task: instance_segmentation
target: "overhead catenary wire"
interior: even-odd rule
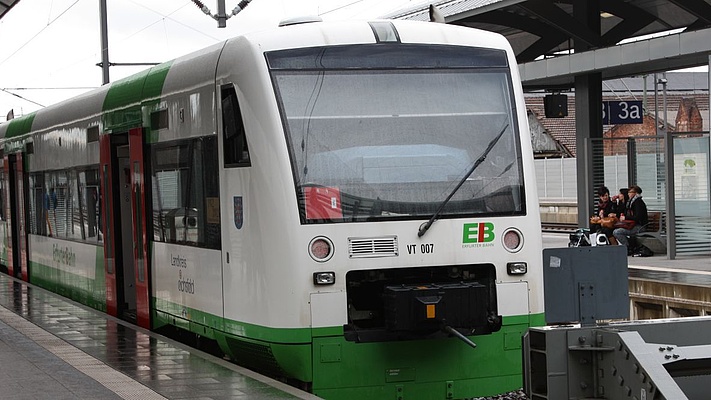
[[[44,27],[31,38],[17,49],[11,54],[0,62],[0,65],[2,65],[23,49],[43,32],[51,25],[58,20],[77,4],[81,0],[76,0],[55,18],[47,23]]]
[[[353,6],[362,3],[363,3],[367,0],[355,0],[347,4],[342,5],[326,11],[322,12],[319,11],[318,15],[324,15],[339,11]],[[404,0],[404,1],[400,3],[400,5],[391,7],[393,10],[400,9],[406,4],[412,2],[412,0]]]
[[[162,21],[164,23],[168,20],[191,30],[214,41],[220,41],[221,39],[186,24],[171,17],[171,16],[189,5],[190,1],[187,1],[172,11],[166,14],[158,11],[132,0],[126,0],[127,2],[145,9],[162,17],[122,39],[118,41],[125,41],[139,34],[154,25]],[[6,64],[9,61],[17,58],[16,55],[28,47],[44,33],[47,33],[47,28],[54,25],[74,7],[82,0],[74,0],[72,4],[62,10],[56,17],[52,18],[50,13],[47,19],[47,23],[28,40],[10,54],[0,61],[0,65]],[[97,88],[93,86],[91,87],[54,87],[32,88],[10,87],[0,88],[3,91],[15,97],[33,104],[44,107],[42,104],[10,91],[27,90],[88,90]],[[97,53],[93,50],[90,55],[82,59],[76,59],[71,60],[70,64],[58,68],[54,70],[55,72],[62,71],[83,63],[95,57]],[[134,63],[125,63],[119,65],[126,65]],[[50,8],[53,8],[54,1]],[[157,63],[150,63],[151,66]]]
[[[168,14],[164,14],[146,6],[138,2],[131,0],[126,0],[129,2],[161,16],[162,19],[154,22],[126,37],[122,40],[128,39],[158,23],[167,19],[173,22],[196,32],[202,35],[214,40],[219,41],[220,39],[216,37],[204,32],[197,29],[189,25],[179,21],[170,16],[186,7],[189,3],[184,4],[178,8]]]
[[[72,87],[12,87],[0,88],[1,91],[6,91],[41,90],[90,90],[98,88],[98,86],[74,86]]]
[[[164,14],[132,0],[126,0],[129,2],[161,16],[162,19],[154,22],[126,37],[121,40],[126,40],[144,31],[154,25],[166,19],[196,32],[213,40],[219,41],[220,39],[214,36],[199,30],[191,26],[170,17],[188,4],[184,4],[175,10],[167,14]],[[44,27],[15,51],[0,62],[0,65],[2,65],[12,58],[16,54],[29,44],[47,29],[51,25],[57,21],[81,0],[76,0],[56,17],[48,22],[46,26]],[[81,62],[81,61],[68,66],[70,67]],[[95,56],[94,52],[91,57]]]
[[[45,106],[39,103],[25,97],[17,94],[5,89],[1,88],[0,87],[0,91],[4,92],[11,95],[19,98],[25,101],[32,103],[41,107],[45,107]]]
[[[160,22],[165,22],[167,20],[187,28],[213,40],[218,41],[222,39],[220,39],[177,20],[170,16],[181,10],[190,3],[185,3],[178,8],[167,14],[162,13],[137,2],[131,0],[127,0],[128,2],[145,9],[162,17],[160,20],[155,21],[125,37],[118,40],[118,44],[124,42],[130,39]],[[55,71],[62,71],[66,69],[82,63],[92,58],[96,57],[97,52],[92,52],[91,56],[89,56],[74,63],[65,66]]]

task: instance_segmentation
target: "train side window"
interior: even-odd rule
[[[29,211],[28,209],[30,224],[29,229],[29,233],[38,235],[47,236],[47,224],[46,226],[47,212],[44,206],[44,173],[36,173],[29,176],[29,184],[30,188],[29,193]]]
[[[212,136],[166,144],[154,145],[151,154],[151,167],[153,202],[153,241],[209,248],[219,250],[221,241],[220,234],[218,160],[213,156],[217,150],[217,138]]]
[[[92,242],[101,241],[100,223],[101,225],[100,204],[99,188],[98,169],[89,169],[87,170],[78,172],[79,196],[79,219],[82,225],[82,233],[84,239]]]
[[[225,167],[243,167],[251,165],[244,126],[235,89],[231,84],[222,88],[221,96],[222,100],[223,144],[224,152],[224,161]]]
[[[65,195],[65,205],[66,213],[64,218],[66,227],[66,237],[70,239],[79,240],[84,240],[86,237],[86,233],[84,227],[84,221],[80,212],[83,201],[81,198],[78,183],[77,170],[66,170],[67,181],[66,188],[68,191]]]
[[[67,238],[67,204],[68,184],[65,170],[45,173],[43,204],[45,215],[46,230],[49,237]]]

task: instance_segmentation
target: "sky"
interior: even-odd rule
[[[99,0],[22,0],[0,20],[0,123],[11,109],[17,117],[83,93],[102,85],[102,70],[96,64],[101,62]],[[109,61],[115,63],[156,63],[166,61],[249,31],[274,27],[283,19],[307,15],[319,15],[325,20],[370,19],[398,10],[423,4],[423,0],[253,0],[242,12],[227,20],[227,28],[218,28],[215,20],[206,15],[190,0],[107,0],[108,17]],[[114,81],[149,67],[114,66],[110,70],[110,80]],[[217,0],[201,0],[213,15],[217,10]],[[229,14],[237,5],[239,0],[224,0]]]

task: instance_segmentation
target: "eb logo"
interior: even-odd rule
[[[494,228],[494,224],[490,222],[482,222],[478,223],[474,223],[464,224],[463,229],[463,244],[472,243],[483,243],[492,242],[495,238]]]

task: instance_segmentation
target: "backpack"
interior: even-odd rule
[[[634,249],[633,253],[633,257],[650,257],[654,255],[653,251],[647,247],[641,244],[640,244]]]

